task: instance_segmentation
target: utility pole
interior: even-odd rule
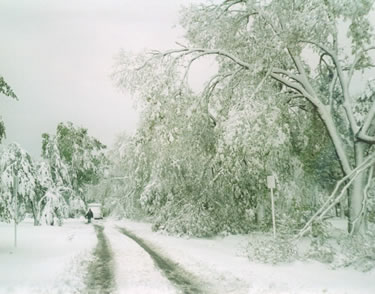
[[[14,207],[14,247],[17,248],[17,233],[18,215],[18,178],[16,174],[14,174],[13,181],[13,189]]]
[[[271,176],[267,176],[267,186],[270,190],[271,195],[271,199],[272,217],[273,229],[273,233],[274,239],[276,236],[276,229],[275,216],[274,199],[273,190],[275,187],[275,178],[272,174]]]

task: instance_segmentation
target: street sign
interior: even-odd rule
[[[275,177],[272,175],[268,176],[267,177],[267,187],[270,189],[274,189],[275,187]]]

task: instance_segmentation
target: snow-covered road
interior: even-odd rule
[[[19,225],[18,249],[13,249],[13,225],[0,223],[0,294],[47,293],[104,293],[157,294],[188,293],[277,294],[288,293],[369,294],[375,293],[375,270],[364,274],[351,269],[331,270],[325,265],[314,262],[301,262],[276,266],[252,263],[244,256],[243,249],[248,236],[231,236],[208,239],[182,238],[167,236],[157,232],[151,232],[151,224],[128,221],[96,221],[93,226],[85,224],[83,220],[70,220],[61,227],[34,227],[29,220]]]
[[[91,290],[96,293],[108,294],[113,292],[114,288],[114,280],[113,257],[113,253],[108,240],[105,235],[103,226],[96,224],[94,226],[96,233],[98,241],[95,249],[93,255],[93,259],[90,263],[87,270],[86,283],[86,288]]]
[[[157,294],[166,293],[164,294],[180,293],[157,268],[149,254],[142,249],[135,241],[127,237],[123,234],[114,226],[106,224],[104,231],[110,242],[114,256],[114,260],[116,293],[124,293],[142,294],[144,293]]]

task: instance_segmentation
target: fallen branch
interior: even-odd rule
[[[298,239],[302,237],[310,228],[313,222],[321,220],[329,211],[336,204],[343,198],[345,192],[356,178],[360,174],[374,164],[375,160],[375,156],[368,156],[363,163],[356,168],[350,173],[337,182],[335,188],[327,200],[322,206],[310,219],[300,231],[294,239]],[[341,192],[336,196],[337,193],[340,188],[347,180],[347,182],[342,188]]]

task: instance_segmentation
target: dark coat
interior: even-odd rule
[[[90,208],[86,215],[87,218],[89,219],[93,218],[93,213],[91,209]]]

